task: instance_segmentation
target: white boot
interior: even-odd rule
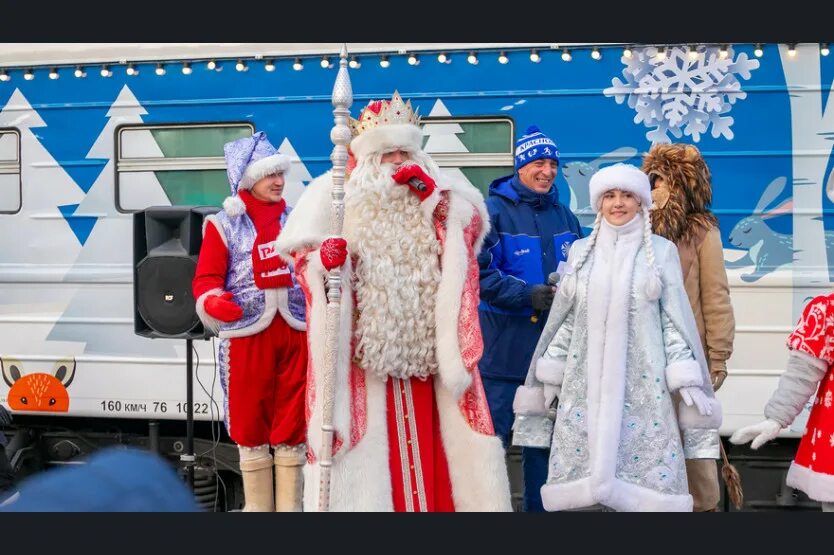
[[[264,445],[254,448],[240,447],[240,466],[243,482],[245,502],[243,512],[274,512],[273,495],[273,478],[272,469],[273,463],[268,446]]]
[[[306,461],[306,445],[289,446],[282,444],[274,447],[275,487],[275,512],[302,512],[303,480],[302,472]]]

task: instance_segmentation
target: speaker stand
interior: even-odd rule
[[[186,382],[187,395],[186,406],[186,446],[185,453],[180,456],[180,461],[185,463],[186,470],[189,487],[194,490],[194,467],[195,463],[194,442],[193,396],[193,339],[186,339],[187,352],[186,355],[187,377]]]

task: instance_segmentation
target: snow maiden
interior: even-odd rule
[[[684,458],[717,458],[721,410],[708,376],[708,367],[684,285],[678,253],[674,243],[651,233],[650,215],[651,195],[648,177],[634,166],[618,164],[598,170],[589,183],[591,204],[597,214],[591,235],[572,244],[562,284],[530,365],[525,384],[518,389],[513,405],[516,416],[514,443],[551,448],[547,480],[541,491],[544,507],[551,512],[600,505],[618,511],[692,511],[693,500],[688,491]],[[675,407],[673,392],[680,393],[681,402]]]

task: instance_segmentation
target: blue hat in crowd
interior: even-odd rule
[[[559,154],[558,149],[554,141],[547,136],[543,134],[537,126],[531,125],[523,136],[516,141],[515,158],[515,169],[516,171],[527,164],[536,160],[545,158],[555,160],[558,165],[559,161]]]

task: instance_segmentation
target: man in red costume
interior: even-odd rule
[[[309,460],[305,470],[305,511],[317,508],[322,416],[322,385],[325,362],[325,279],[329,269],[342,267],[342,294],[333,425],[336,432],[331,480],[331,511],[507,511],[511,509],[509,485],[502,444],[495,436],[477,366],[483,349],[477,310],[479,293],[477,254],[490,221],[481,194],[468,183],[452,182],[421,149],[422,135],[417,114],[396,92],[390,101],[371,101],[357,120],[351,120],[353,165],[345,186],[344,240],[328,237],[332,180],[329,172],[310,183],[277,241],[278,251],[289,261],[293,261],[306,296],[310,360],[307,402]]]
[[[245,500],[244,511],[301,511],[302,469],[305,459],[304,395],[306,380],[307,353],[304,297],[291,270],[275,251],[275,241],[290,212],[282,196],[285,172],[289,169],[289,159],[275,150],[262,131],[227,144],[224,148],[232,196],[226,199],[223,211],[207,219],[193,287],[198,313],[203,323],[221,337],[218,364],[225,395],[225,419],[230,438],[239,445]]]

